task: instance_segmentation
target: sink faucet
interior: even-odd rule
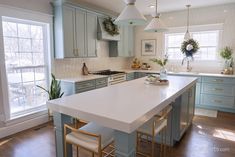
[[[190,65],[190,62],[188,58],[187,63],[187,72],[191,72],[192,68]]]

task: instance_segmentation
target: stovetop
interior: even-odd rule
[[[100,71],[92,72],[92,74],[101,75],[110,75],[119,74],[123,74],[126,72],[120,71],[115,71],[107,70],[104,70]]]

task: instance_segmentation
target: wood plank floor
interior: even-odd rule
[[[168,157],[235,157],[235,114],[232,114],[219,112],[218,116],[217,118],[213,118],[196,116],[194,119],[193,124],[187,132],[180,143],[177,143],[175,147],[171,149],[171,151]],[[0,157],[55,157],[54,132],[52,124],[47,124],[37,129],[32,129],[21,133],[9,138],[0,140]],[[89,157],[89,154],[85,152],[80,153],[80,157]]]

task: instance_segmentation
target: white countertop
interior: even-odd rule
[[[170,74],[175,75],[180,75],[184,76],[182,75],[201,76],[207,76],[218,77],[222,77],[235,78],[235,75],[229,75],[213,73],[208,73],[192,72],[174,72],[168,71],[169,76]],[[143,70],[139,69],[141,70],[126,69],[121,71],[125,71],[127,73],[137,72],[152,73],[159,73],[159,71],[157,70]]]
[[[62,81],[70,82],[74,83],[79,82],[91,80],[102,78],[106,78],[109,76],[100,75],[96,75],[91,74],[87,75],[83,75],[75,77],[69,78],[64,78],[58,79]]]
[[[70,96],[47,102],[48,107],[53,111],[59,112],[74,117],[78,117],[88,121],[92,121],[104,126],[128,133],[131,133],[139,127],[173,101],[184,92],[194,84],[196,83],[197,78],[191,77],[184,77],[168,76],[169,85],[164,86],[150,85],[146,85],[144,82],[146,78],[143,78],[114,85]]]

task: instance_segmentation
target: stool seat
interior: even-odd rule
[[[77,130],[81,131],[90,132],[88,133],[96,134],[101,136],[101,149],[102,149],[111,143],[114,139],[114,130],[112,129],[101,126],[93,122],[91,122],[87,124],[79,129]],[[98,153],[99,143],[97,140],[97,138],[77,132],[72,131],[72,132],[66,135],[66,139],[67,141],[75,144],[88,149],[97,153]]]
[[[152,137],[153,131],[153,124],[155,120],[156,122],[156,117],[155,117],[151,119],[144,124],[140,127],[139,127],[137,131],[140,132],[144,133],[145,134],[151,135]],[[155,137],[163,128],[167,126],[167,119],[163,119],[159,120],[156,124],[155,122],[154,135]],[[160,119],[159,117],[158,119]]]

